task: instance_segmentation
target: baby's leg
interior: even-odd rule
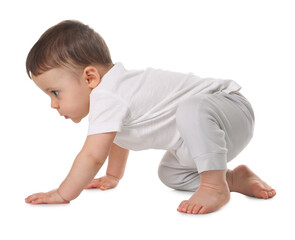
[[[198,173],[197,169],[191,166],[184,166],[178,156],[175,150],[170,150],[165,153],[159,167],[158,172],[160,180],[167,186],[177,190],[196,191],[196,193],[188,200],[182,202],[178,208],[178,211],[189,213],[208,213],[216,210],[228,202],[230,193],[226,181],[226,171],[221,170],[204,172],[201,174]]]
[[[276,191],[263,181],[248,168],[244,165],[239,166],[233,170],[227,170],[226,175],[226,183],[228,184],[223,186],[219,184],[208,187],[210,182],[206,185],[203,183],[200,187],[201,181],[200,174],[198,173],[196,168],[188,167],[181,165],[175,151],[167,151],[164,156],[159,166],[158,174],[162,182],[169,187],[177,190],[196,191],[196,193],[188,200],[182,202],[178,207],[178,211],[186,213],[205,213],[206,207],[210,201],[217,201],[217,204],[211,204],[218,209],[228,201],[228,193],[227,189],[223,190],[223,188],[229,187],[230,192],[238,192],[248,196],[267,199],[275,196]],[[207,171],[207,173],[212,173],[212,176],[206,175],[206,171],[202,174],[205,178],[209,176],[209,181],[214,180],[218,182],[224,180],[224,172],[220,171],[216,171]],[[214,210],[207,207],[207,213]]]
[[[190,191],[195,192],[200,184],[200,175],[195,167],[187,167],[180,164],[178,156],[176,154],[175,150],[168,150],[163,157],[160,164],[159,163],[158,173],[160,180],[167,186],[173,189],[186,191]]]
[[[200,174],[201,183],[194,195],[188,200],[182,202],[177,210],[192,213],[207,213],[215,211],[227,203],[230,197],[230,193],[226,178],[227,163],[242,151],[252,138],[254,126],[254,114],[250,104],[246,99],[238,95],[231,95],[224,93],[219,93],[215,94],[203,94],[192,97],[179,104],[176,115],[176,121],[177,127],[195,163]]]

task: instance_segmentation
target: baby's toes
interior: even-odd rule
[[[186,212],[187,210],[188,204],[188,200],[185,200],[181,202],[177,210],[180,212]]]
[[[276,193],[275,189],[270,189],[272,190],[268,191],[268,197],[270,198],[275,196],[276,194]]]
[[[191,214],[193,209],[195,205],[196,204],[189,204],[189,206],[187,208],[187,213]]]
[[[203,206],[202,206],[199,211],[198,214],[203,214],[207,213],[207,211],[205,207]]]
[[[264,198],[262,199],[267,199],[272,197],[276,195],[276,193],[274,189],[272,189],[269,187],[270,188],[265,188],[263,189],[259,192],[257,197]]]
[[[257,194],[258,199],[259,198],[268,199],[268,192],[264,190],[263,190],[261,191]]]
[[[192,211],[192,214],[198,214],[200,210],[202,207],[201,205],[197,204],[195,205],[194,206],[194,207]]]

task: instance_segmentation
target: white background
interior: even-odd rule
[[[295,223],[287,217],[294,217],[294,133],[294,108],[295,8],[292,1],[251,0],[161,1],[113,1],[109,0],[101,1],[35,1],[0,1],[0,45],[1,91],[0,158],[1,162],[0,171],[1,196],[0,201],[0,239],[6,239],[198,239],[213,239],[217,238],[238,239],[290,239],[295,236],[292,227]],[[25,70],[25,60],[30,49],[44,31],[65,19],[77,19],[95,29],[107,42],[114,62],[122,62],[127,69],[141,69],[151,67],[183,72],[192,72],[199,76],[233,79],[242,86],[242,92],[252,104],[256,117],[255,133],[251,142],[238,157],[227,165],[232,168],[240,164],[246,164],[263,179],[277,190],[277,196],[270,200],[253,199],[236,193],[231,193],[231,201],[217,212],[200,216],[177,213],[176,209],[181,201],[189,198],[191,193],[175,191],[163,185],[157,177],[157,166],[165,151],[159,150],[149,150],[130,153],[125,176],[116,189],[103,192],[98,190],[83,191],[79,197],[67,205],[27,205],[24,200],[29,194],[56,189],[66,176],[86,137],[87,129],[87,117],[78,125],[62,118],[51,108],[49,99],[27,76]],[[104,175],[105,167],[97,175]]]

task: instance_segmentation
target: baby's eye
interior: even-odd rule
[[[52,93],[56,96],[58,96],[58,91],[52,91]]]

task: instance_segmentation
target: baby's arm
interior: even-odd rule
[[[129,151],[128,149],[121,148],[121,147],[113,143],[110,151],[108,163],[107,172],[106,174],[110,176],[112,176],[118,179],[119,180],[123,177],[126,165],[127,159],[128,159]]]
[[[119,182],[119,180],[123,177],[125,168],[129,153],[129,150],[121,147],[113,143],[109,154],[108,165],[106,175],[102,177],[92,180],[90,184],[86,187],[86,189],[95,188],[99,188],[102,190],[110,189],[116,187]]]
[[[68,175],[57,190],[54,190],[47,193],[39,193],[29,196],[26,200],[27,203],[63,203],[68,202],[76,198],[94,177],[104,163],[106,159],[109,154],[116,132],[112,132],[106,133],[92,135],[88,136],[82,149],[76,158]],[[64,201],[60,200],[63,199]]]

